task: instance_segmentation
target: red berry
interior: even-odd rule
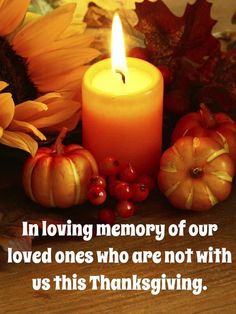
[[[126,165],[121,169],[120,174],[120,179],[125,182],[134,182],[136,180],[137,176],[136,170],[134,169],[130,163]]]
[[[133,193],[132,200],[136,202],[141,202],[147,199],[147,198],[149,194],[149,190],[145,184],[139,183],[135,183],[133,184],[132,185],[132,191]]]
[[[105,157],[100,163],[100,171],[102,175],[107,176],[117,175],[119,171],[119,164],[118,160],[117,160],[113,157]]]
[[[171,84],[171,83],[173,79],[173,75],[171,71],[167,66],[163,65],[159,65],[158,68],[162,74],[164,81],[165,84],[167,85]]]
[[[103,222],[111,225],[115,223],[116,215],[115,217],[115,212],[110,208],[104,208],[99,211],[99,215],[98,216],[99,220]]]
[[[121,181],[117,180],[117,177],[115,176],[109,176],[108,179],[108,191],[112,197],[113,195],[114,197],[114,190],[117,183]]]
[[[146,61],[150,60],[149,59],[149,55],[147,49],[139,47],[134,47],[136,48],[133,48],[129,51],[128,56],[131,57],[142,59]]]
[[[135,206],[132,202],[126,201],[121,201],[117,203],[116,209],[120,217],[127,218],[133,216],[135,212]]]
[[[143,175],[141,176],[137,179],[137,183],[141,183],[147,186],[148,190],[149,190],[149,192],[153,191],[155,185],[154,180],[153,178],[147,175]]]
[[[106,199],[106,192],[102,187],[98,186],[95,186],[90,189],[89,188],[88,194],[87,196],[89,201],[94,205],[100,205],[104,203]]]
[[[92,176],[89,181],[88,189],[89,189],[95,186],[99,186],[105,189],[106,187],[106,180],[101,176]]]
[[[124,182],[119,182],[115,185],[114,190],[114,195],[117,200],[123,201],[131,199],[132,195],[132,192],[131,187],[128,183]]]

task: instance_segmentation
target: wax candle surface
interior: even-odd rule
[[[99,62],[90,67],[84,76],[82,92],[83,98],[82,116],[83,130],[83,146],[90,150],[99,163],[105,156],[113,156],[124,163],[131,162],[140,174],[150,174],[155,176],[157,171],[160,157],[162,140],[162,121],[163,99],[163,79],[159,70],[148,62],[134,58],[127,58],[129,74],[128,80],[126,84],[123,83],[119,74],[115,74],[111,72],[111,60],[107,59]]]
[[[147,72],[137,68],[131,67],[133,68],[129,68],[129,72],[126,77],[126,81],[124,84],[120,74],[116,73],[117,74],[113,73],[112,69],[105,69],[96,74],[92,80],[92,86],[102,92],[110,93],[112,95],[127,95],[131,93],[140,92],[146,89],[151,84],[152,80],[152,75]],[[106,84],[103,83],[106,82]]]

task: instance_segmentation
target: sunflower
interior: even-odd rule
[[[80,101],[79,96],[82,77],[89,63],[99,55],[98,51],[90,47],[92,41],[91,37],[83,34],[79,35],[72,25],[73,16],[76,6],[72,4],[65,5],[43,16],[26,23],[23,22],[30,0],[0,0],[0,77],[2,93],[0,99],[0,142],[6,145],[23,149],[32,153],[36,152],[29,132],[41,139],[45,138],[42,133],[37,129],[52,130],[65,126],[73,130],[80,118]],[[8,118],[4,123],[4,112],[7,113]],[[7,132],[15,132],[15,136]],[[13,111],[12,105],[16,106]]]
[[[27,102],[15,107],[14,102],[10,93],[1,93],[0,96],[0,143],[14,147],[20,148],[33,154],[37,151],[37,143],[26,133],[32,133],[41,140],[45,140],[45,136],[33,125],[27,122],[19,120],[22,112],[22,107],[28,106],[27,112],[32,114],[41,111],[47,110],[47,106],[42,103]],[[8,86],[8,84],[0,80],[0,92]]]

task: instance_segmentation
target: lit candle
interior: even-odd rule
[[[83,130],[83,146],[92,152],[98,162],[108,156],[112,156],[118,159],[122,163],[126,163],[130,162],[137,170],[141,174],[145,174],[156,175],[159,163],[162,141],[162,122],[163,100],[163,79],[160,71],[154,66],[146,61],[134,58],[126,58],[123,38],[122,27],[118,15],[115,15],[113,22],[112,33],[112,58],[100,61],[90,67],[85,74],[83,81],[82,95],[83,97],[82,118]]]

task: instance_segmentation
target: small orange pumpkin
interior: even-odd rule
[[[27,159],[23,169],[23,186],[26,193],[33,201],[40,204],[45,207],[52,207],[67,208],[85,202],[87,198],[88,182],[91,176],[98,174],[98,168],[95,160],[91,153],[80,146],[75,144],[65,146],[61,143],[66,134],[67,130],[63,128],[54,145],[49,148],[39,148],[35,156]]]
[[[183,136],[209,137],[214,140],[222,146],[228,151],[230,156],[236,164],[236,124],[227,114],[223,113],[217,113],[213,114],[207,107],[207,106],[201,103],[199,112],[192,112],[187,114],[180,119],[177,124],[172,134],[172,144],[179,138]]]
[[[158,184],[160,189],[166,196],[172,205],[180,209],[197,210],[197,211],[206,210],[210,208],[220,201],[222,201],[228,197],[231,191],[233,178],[235,170],[233,162],[226,150],[213,140],[209,138],[205,137],[200,138],[187,136],[177,140],[173,146],[165,151],[161,158],[160,165],[160,171],[158,177]]]

